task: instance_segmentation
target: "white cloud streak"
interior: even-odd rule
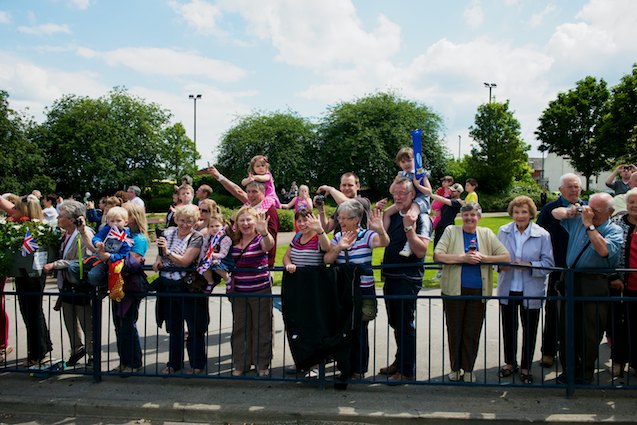
[[[540,12],[536,13],[532,15],[530,19],[529,24],[531,28],[536,28],[540,26],[543,22],[546,17],[555,12],[556,8],[554,4],[549,4]]]
[[[472,0],[469,6],[465,9],[463,13],[464,19],[466,23],[469,27],[474,29],[479,28],[482,24],[484,20],[484,12],[480,0]]]
[[[63,24],[63,25],[51,23],[44,24],[35,26],[18,26],[18,32],[31,35],[49,35],[58,33],[62,33],[71,34],[71,31],[67,24]]]
[[[11,20],[9,13],[5,11],[0,10],[0,24],[8,24],[12,21]]]
[[[226,61],[211,59],[194,52],[160,48],[129,47],[103,52],[82,48],[77,50],[78,55],[89,59],[94,58],[101,59],[111,66],[120,66],[130,68],[142,74],[149,75],[156,75],[177,77],[178,76],[199,76],[211,80],[223,82],[235,82],[245,77],[247,71]]]
[[[218,28],[218,21],[223,11],[219,7],[202,0],[193,0],[188,3],[181,3],[175,0],[170,0],[168,4],[186,23],[202,34],[222,36],[226,35],[225,32]]]

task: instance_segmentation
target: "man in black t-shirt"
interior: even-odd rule
[[[415,319],[416,297],[421,288],[424,273],[423,266],[409,266],[409,263],[418,263],[424,259],[431,238],[432,228],[432,222],[428,215],[420,214],[416,220],[407,214],[414,200],[416,192],[411,180],[404,179],[393,185],[392,194],[394,201],[399,213],[392,215],[387,231],[391,240],[385,250],[383,263],[387,265],[405,264],[405,267],[392,267],[384,270],[385,282],[384,288],[385,302],[389,325],[393,328],[397,349],[394,362],[390,365],[380,369],[380,373],[388,375],[390,381],[411,381],[415,379],[416,339]],[[407,258],[399,254],[408,241],[412,254]],[[392,299],[391,296],[408,296],[411,298]]]
[[[367,228],[367,223],[371,208],[371,203],[369,199],[358,195],[360,188],[360,182],[358,176],[351,172],[341,175],[340,186],[340,190],[328,185],[322,185],[316,190],[320,195],[327,196],[332,196],[338,205],[349,199],[354,199],[358,201],[363,205],[364,213],[360,223],[361,228]],[[317,203],[317,196],[312,200],[318,211],[321,224],[327,233],[333,231],[335,233],[340,231],[340,226],[336,217],[336,212],[328,219],[325,212],[324,203]]]

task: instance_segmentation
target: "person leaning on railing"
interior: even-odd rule
[[[612,362],[611,373],[614,378],[623,377],[627,362],[634,372],[637,372],[637,316],[637,273],[621,273],[611,277],[613,285],[611,296],[622,296],[625,302],[615,302],[611,314],[612,323],[608,328],[609,335],[612,342],[611,349],[611,356]],[[622,229],[623,239],[619,254],[617,268],[620,269],[624,268],[637,269],[637,205],[637,188],[633,188],[625,194],[627,213],[621,216],[616,216],[612,221]]]
[[[514,221],[500,227],[497,236],[509,252],[513,264],[532,266],[539,268],[519,268],[508,266],[499,266],[497,295],[501,297],[530,297],[529,299],[516,299],[500,298],[500,303],[504,346],[505,364],[499,371],[499,378],[507,378],[518,371],[517,353],[518,313],[522,324],[522,352],[520,366],[520,382],[527,384],[533,383],[531,370],[542,303],[542,299],[533,297],[544,297],[546,292],[546,278],[550,271],[545,268],[554,266],[551,238],[547,231],[532,221],[538,211],[532,199],[527,196],[518,196],[508,204],[508,213]]]
[[[434,261],[444,263],[441,278],[441,289],[448,334],[451,373],[447,376],[450,381],[474,382],[473,372],[478,350],[481,331],[487,303],[482,299],[455,298],[459,296],[491,296],[493,285],[491,263],[510,262],[509,252],[489,228],[477,226],[482,212],[480,205],[472,202],[461,207],[462,226],[448,226],[434,251]]]
[[[609,284],[618,285],[609,280],[608,272],[603,270],[596,272],[584,271],[577,273],[578,269],[607,269],[616,267],[620,247],[623,240],[621,228],[609,220],[615,208],[612,196],[607,193],[596,193],[591,196],[588,205],[580,208],[574,206],[557,208],[552,211],[553,215],[569,233],[566,262],[568,268],[575,269],[572,295],[567,287],[562,289],[562,295],[572,297],[609,297]],[[563,327],[560,348],[560,360],[563,372],[557,379],[558,384],[567,384],[567,362],[566,349],[569,345],[565,338],[567,320],[573,320],[575,338],[574,343],[575,364],[570,365],[575,374],[574,381],[578,384],[589,384],[593,381],[600,344],[606,327],[609,303],[597,300],[589,301],[576,301],[574,312],[568,312],[565,300],[560,311],[560,323]]]
[[[235,220],[237,230],[231,254],[237,269],[232,275],[232,291],[238,294],[255,295],[231,297],[233,318],[233,325],[231,342],[232,348],[233,376],[240,376],[251,369],[252,364],[256,366],[258,376],[264,377],[269,375],[269,368],[272,358],[272,314],[271,281],[268,266],[268,253],[276,243],[268,228],[268,219],[265,212],[260,212],[249,206],[244,206],[237,212]]]
[[[86,355],[88,350],[89,358],[88,365],[92,364],[92,345],[93,341],[92,308],[89,290],[89,285],[76,286],[70,267],[73,261],[80,262],[92,255],[90,248],[94,232],[90,227],[85,226],[85,206],[78,201],[68,200],[61,205],[57,221],[60,228],[64,230],[58,259],[44,265],[44,271],[48,273],[58,269],[57,282],[60,292],[59,301],[70,342],[70,356],[66,362],[67,366],[74,366]]]
[[[389,244],[389,237],[383,226],[382,215],[380,209],[375,209],[368,218],[367,228],[363,228],[361,221],[366,214],[363,204],[356,199],[347,199],[338,206],[336,213],[340,230],[334,234],[331,244],[331,249],[325,255],[325,264],[356,264],[361,270],[359,283],[362,296],[375,297],[374,275],[372,269],[372,252],[374,248],[385,247]],[[351,353],[352,365],[352,379],[363,379],[368,369],[369,355],[368,320],[363,319],[358,323],[354,324]],[[351,377],[341,376],[342,381]]]
[[[193,228],[199,217],[198,207],[192,204],[177,207],[175,213],[177,227],[166,229],[164,235],[157,239],[157,245],[160,253],[153,267],[154,271],[160,271],[160,276],[156,285],[158,294],[166,294],[157,298],[157,319],[160,327],[165,319],[167,331],[169,335],[169,360],[163,373],[169,374],[180,372],[184,365],[184,320],[188,326],[188,335],[186,343],[191,369],[189,373],[198,374],[203,372],[206,366],[205,335],[209,321],[208,298],[203,296],[194,296],[186,297],[181,295],[188,291],[185,279],[188,273],[183,271],[161,271],[165,267],[193,267],[199,255],[204,241],[201,234]]]

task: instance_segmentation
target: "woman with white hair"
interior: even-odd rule
[[[379,209],[374,209],[368,221],[367,229],[362,228],[361,221],[365,213],[364,205],[355,199],[349,199],[339,205],[337,212],[337,217],[341,230],[335,234],[332,240],[330,250],[325,255],[324,259],[327,264],[335,263],[340,264],[352,263],[361,268],[360,283],[361,295],[369,297],[376,297],[375,284],[372,266],[372,253],[374,248],[389,246],[389,237],[383,226],[382,215]],[[353,372],[351,379],[363,379],[368,369],[369,358],[368,321],[363,320],[354,326],[352,341],[351,360]],[[343,381],[351,377],[342,377]]]
[[[73,366],[86,355],[88,349],[89,361],[92,357],[92,345],[93,340],[91,300],[89,294],[89,284],[83,288],[76,286],[77,282],[70,270],[72,262],[82,261],[90,256],[91,241],[94,235],[93,229],[85,226],[85,215],[86,209],[82,203],[72,200],[67,200],[60,207],[58,218],[58,225],[64,232],[62,236],[62,244],[60,248],[60,258],[45,265],[43,270],[48,273],[58,269],[57,282],[61,294],[59,298],[65,324],[70,342],[70,357],[66,362],[68,366]]]

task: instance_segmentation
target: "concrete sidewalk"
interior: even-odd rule
[[[587,423],[604,421],[618,423],[635,423],[635,392],[607,392],[596,390],[579,390],[575,399],[565,399],[563,390],[543,389],[471,388],[467,386],[421,386],[351,385],[347,391],[323,390],[310,383],[190,380],[185,378],[166,379],[106,377],[101,383],[93,383],[91,378],[68,375],[39,380],[20,374],[4,374],[0,388],[0,412],[7,414],[42,414],[65,418],[98,418],[102,421],[139,420],[220,423],[334,423],[338,422],[375,423],[404,423],[417,419],[434,423],[457,423],[461,421],[496,421],[500,423],[529,422]]]

